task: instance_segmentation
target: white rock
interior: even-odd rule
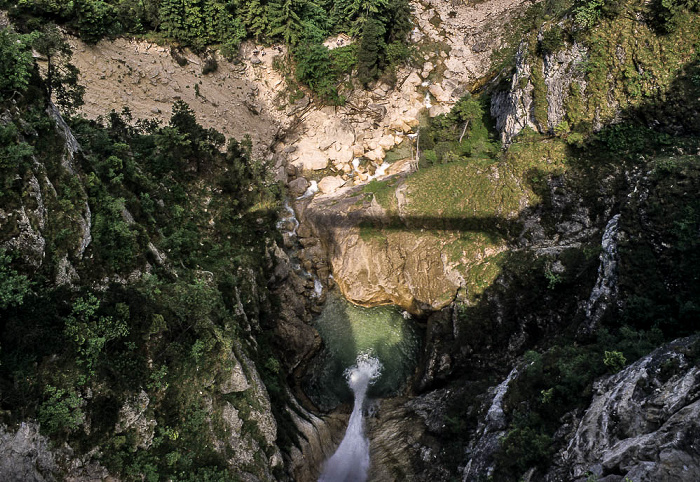
[[[379,146],[385,150],[389,150],[389,149],[393,148],[394,144],[395,144],[394,139],[392,135],[385,135],[380,138],[378,142]]]
[[[404,81],[404,85],[408,84],[409,85],[416,86],[420,84],[421,84],[422,80],[418,74],[419,73],[413,72],[407,77],[407,78],[405,82]]]
[[[441,85],[435,84],[431,84],[428,89],[430,93],[434,98],[437,101],[441,103],[449,102],[451,100],[451,96],[449,92],[445,91],[445,89]]]
[[[343,146],[340,150],[331,150],[327,152],[328,156],[335,164],[340,163],[347,163],[351,162],[354,156],[353,149],[347,146]]]
[[[327,176],[322,179],[318,184],[320,191],[325,194],[328,194],[333,192],[346,183],[341,176]]]
[[[381,148],[383,147],[376,147],[378,148],[372,150],[365,153],[365,157],[371,160],[376,162],[380,162],[384,159],[385,155],[384,149]]]

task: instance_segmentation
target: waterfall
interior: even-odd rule
[[[610,302],[615,296],[617,292],[617,236],[620,213],[611,218],[607,224],[602,238],[600,260],[597,281],[590,294],[588,302],[586,304],[586,312],[587,322],[583,329],[586,333],[591,333],[602,317]]]
[[[297,197],[298,200],[303,199],[305,199],[311,197],[319,191],[318,185],[317,181],[313,180],[312,179],[309,186],[305,192],[302,196]]]
[[[318,482],[366,482],[367,474],[369,467],[369,440],[364,436],[363,417],[363,407],[368,387],[380,376],[382,367],[379,360],[367,354],[359,354],[355,365],[345,371],[345,376],[354,394],[354,406],[344,438],[335,453],[327,462]]]
[[[425,96],[424,103],[425,108],[429,109],[433,106],[432,105],[430,94],[429,92],[426,92]]]

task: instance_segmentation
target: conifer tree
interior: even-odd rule
[[[269,4],[269,9],[268,13],[270,22],[269,36],[274,37],[281,37],[288,45],[296,45],[302,36],[303,28],[302,20],[300,16],[300,12],[303,7],[303,2],[300,0],[275,0]]]
[[[380,60],[380,54],[384,49],[384,35],[386,31],[381,22],[375,19],[369,19],[364,25],[362,36],[358,52],[358,80],[365,86],[379,75]]]
[[[252,0],[248,2],[242,1],[242,4],[240,8],[241,16],[249,34],[255,37],[256,41],[260,41],[267,31],[269,26],[268,17],[267,6],[265,2],[260,0]]]

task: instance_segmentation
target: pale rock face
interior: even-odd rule
[[[344,296],[355,303],[366,306],[389,303],[398,305],[411,312],[440,309],[450,303],[459,287],[459,277],[445,261],[439,245],[429,238],[413,232],[390,233],[385,240],[363,239],[358,225],[368,220],[382,224],[389,221],[386,212],[375,200],[361,207],[356,204],[363,197],[358,187],[342,194],[316,197],[305,209],[302,218],[302,225],[310,225],[314,235],[324,244],[331,267],[334,279]],[[409,169],[409,163],[400,163],[404,169]]]
[[[533,93],[534,88],[530,80],[531,72],[533,67],[527,62],[527,51],[522,47],[518,52],[516,58],[516,71],[513,77],[509,91],[496,93],[492,98],[491,113],[496,120],[496,127],[501,133],[501,140],[508,145],[526,126],[536,130],[551,131],[564,120],[565,114],[564,104],[568,96],[570,87],[573,82],[577,82],[582,92],[585,88],[584,69],[578,67],[585,58],[587,50],[576,42],[566,49],[544,57],[542,73],[547,90],[547,125],[539,126],[534,118]]]
[[[380,162],[384,159],[385,155],[385,152],[383,148],[378,146],[374,149],[365,153],[365,157],[370,160],[376,162]]]
[[[223,382],[219,386],[219,390],[222,394],[226,394],[245,391],[250,388],[250,384],[243,370],[242,364],[238,361],[233,353],[231,353],[230,358],[231,362],[230,373],[225,377]]]
[[[318,183],[319,189],[322,193],[327,194],[331,193],[335,191],[342,186],[345,182],[341,176],[326,176]]]
[[[347,163],[351,162],[354,156],[354,153],[352,149],[346,145],[335,144],[336,149],[329,149],[327,153],[330,160],[336,163]]]
[[[394,145],[395,144],[394,137],[390,135],[385,135],[380,138],[378,142],[379,146],[380,147],[386,151],[386,150],[390,150]]]
[[[443,103],[448,102],[452,99],[450,93],[445,90],[442,85],[436,84],[431,84],[428,89],[431,94],[437,102]]]
[[[364,151],[365,153],[363,146],[356,144],[355,143],[352,147],[353,157],[359,158],[364,156]]]
[[[572,480],[584,476],[589,471],[601,478],[610,474],[621,475],[637,482],[648,482],[664,480],[691,481],[700,480],[700,453],[697,448],[697,435],[700,429],[700,401],[696,398],[700,385],[700,370],[699,363],[686,355],[698,341],[698,336],[675,341],[655,351],[619,372],[594,384],[594,397],[565,449],[558,454],[555,460],[560,468],[551,471],[547,480],[554,480],[557,476]]]
[[[298,170],[318,170],[327,168],[328,163],[328,157],[326,153],[319,149],[317,143],[311,138],[305,138],[297,144],[297,149],[293,154],[292,163]]]

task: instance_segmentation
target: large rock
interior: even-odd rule
[[[585,58],[587,50],[576,42],[568,48],[552,54],[545,55],[542,66],[542,74],[546,90],[547,114],[546,125],[539,125],[534,114],[534,88],[531,77],[533,67],[529,62],[528,51],[524,43],[516,55],[516,70],[511,82],[511,88],[505,92],[498,92],[492,96],[491,114],[496,120],[496,127],[501,133],[501,139],[506,144],[510,144],[515,136],[519,134],[526,126],[536,130],[551,131],[564,120],[566,112],[564,107],[572,83],[577,82],[580,86],[582,93],[585,88],[584,71],[578,67]]]
[[[119,480],[110,476],[106,469],[96,462],[92,460],[90,455],[79,457],[67,443],[57,447],[51,445],[48,438],[40,434],[39,425],[32,422],[28,423],[22,422],[15,432],[0,424],[0,479],[4,482],[46,482],[59,480],[74,482],[99,480],[104,481],[115,481]]]
[[[297,145],[297,149],[292,155],[292,163],[298,170],[316,170],[325,169],[328,164],[328,155],[320,149],[317,143],[313,138],[304,137]]]
[[[586,480],[586,474],[590,471],[600,479],[610,476],[612,480],[621,480],[626,477],[636,482],[669,481],[700,481],[700,398],[700,368],[697,356],[699,340],[698,336],[675,341],[643,358],[621,371],[596,383],[594,398],[585,413],[567,447],[557,455],[560,468],[550,471],[548,480]]]
[[[309,182],[303,177],[299,177],[289,182],[288,187],[290,194],[294,197],[298,197],[304,194],[309,186]]]
[[[345,184],[345,182],[341,176],[327,176],[322,179],[318,184],[319,189],[322,193],[327,194],[332,193]]]
[[[427,310],[438,310],[450,303],[460,284],[459,276],[446,261],[441,245],[433,238],[411,230],[390,232],[385,236],[369,236],[362,233],[361,227],[368,224],[385,225],[391,221],[386,212],[374,199],[370,202],[365,201],[360,188],[356,187],[342,195],[316,197],[301,214],[302,226],[309,226],[325,247],[335,281],[345,297],[357,304],[368,306],[391,303],[398,305],[409,311],[417,313]]]
[[[383,148],[379,146],[365,153],[365,157],[370,160],[379,163],[383,160],[385,156],[385,152]]]

